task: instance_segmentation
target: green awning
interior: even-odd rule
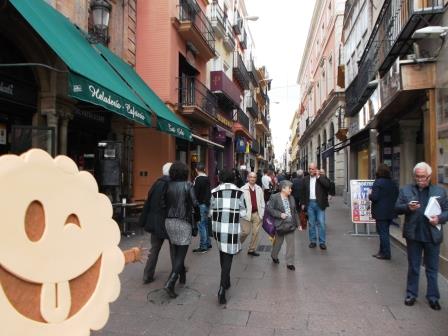
[[[109,63],[121,76],[130,86],[144,102],[157,116],[157,128],[162,131],[177,137],[191,141],[192,137],[190,129],[177,117],[151,89],[135,71],[132,67],[104,46],[100,44],[94,45]]]
[[[88,42],[84,33],[59,12],[42,0],[9,0],[25,19],[51,48],[64,62],[70,70],[69,77],[69,95],[77,99],[89,102],[103,107],[136,122],[147,126],[151,126],[151,113],[142,101]]]

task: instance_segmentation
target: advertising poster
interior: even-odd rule
[[[371,216],[371,203],[369,199],[369,195],[371,192],[374,180],[350,180],[351,200],[351,214],[353,223],[375,223],[375,220]]]

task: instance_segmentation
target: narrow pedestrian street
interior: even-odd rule
[[[245,249],[234,258],[231,276],[232,285],[227,295],[228,305],[220,307],[217,302],[217,294],[220,272],[218,253],[215,245],[208,253],[197,255],[190,252],[197,244],[197,239],[193,242],[186,259],[188,270],[186,287],[177,285],[178,298],[170,301],[161,289],[170,269],[168,245],[163,247],[156,272],[156,280],[147,286],[142,284],[143,264],[127,265],[121,276],[122,286],[120,297],[110,306],[111,314],[108,323],[101,332],[92,332],[94,336],[178,335],[207,336],[230,335],[284,336],[311,335],[327,336],[346,335],[404,335],[409,336],[418,335],[447,336],[448,283],[443,277],[439,279],[442,310],[438,312],[430,309],[425,299],[426,282],[422,268],[419,298],[413,308],[403,305],[407,268],[406,255],[397,245],[392,246],[392,261],[381,261],[371,257],[378,247],[378,238],[354,237],[349,234],[352,228],[348,209],[340,197],[334,197],[327,212],[327,229],[328,251],[308,248],[307,232],[296,232],[296,272],[286,270],[282,252],[279,265],[273,264],[270,257],[270,242],[263,232],[259,248],[260,257],[249,257]],[[148,246],[149,234],[122,239],[121,248],[139,245]]]

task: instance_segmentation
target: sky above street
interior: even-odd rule
[[[290,133],[289,129],[293,116],[299,105],[299,87],[297,83],[297,77],[314,7],[315,0],[278,0],[274,1],[262,0],[246,0],[246,6],[249,16],[259,16],[258,21],[247,21],[255,43],[255,60],[256,66],[266,66],[269,74],[269,78],[273,79],[269,94],[271,102],[271,122],[270,122],[276,158],[280,159],[285,150]]]

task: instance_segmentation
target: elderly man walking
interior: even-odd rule
[[[434,310],[441,310],[439,302],[440,296],[437,279],[439,263],[440,245],[443,239],[443,230],[442,225],[448,220],[448,203],[446,191],[443,187],[431,184],[430,182],[432,171],[431,167],[425,162],[421,162],[416,165],[413,171],[415,183],[404,186],[400,191],[396,204],[395,209],[398,214],[405,214],[405,220],[403,230],[403,236],[406,240],[408,261],[408,267],[406,297],[404,303],[408,306],[413,306],[418,296],[419,280],[420,267],[423,253],[427,282],[427,288],[426,297],[430,307]],[[425,210],[430,200],[433,196],[439,204],[442,212],[436,216],[425,217]]]
[[[319,247],[323,250],[327,250],[326,241],[325,209],[329,206],[328,197],[330,186],[330,180],[325,175],[321,175],[315,163],[310,163],[309,170],[310,175],[305,177],[302,184],[303,187],[301,191],[300,203],[303,210],[307,210],[309,221],[309,239],[310,241],[309,248],[315,248],[317,245],[317,231],[319,236]]]
[[[243,193],[246,207],[246,215],[241,220],[242,229],[241,240],[242,244],[251,232],[252,233],[248,251],[248,255],[255,256],[261,255],[255,251],[258,244],[258,234],[265,210],[265,204],[263,191],[256,183],[257,176],[255,172],[250,172],[248,175],[248,182],[240,189]]]

